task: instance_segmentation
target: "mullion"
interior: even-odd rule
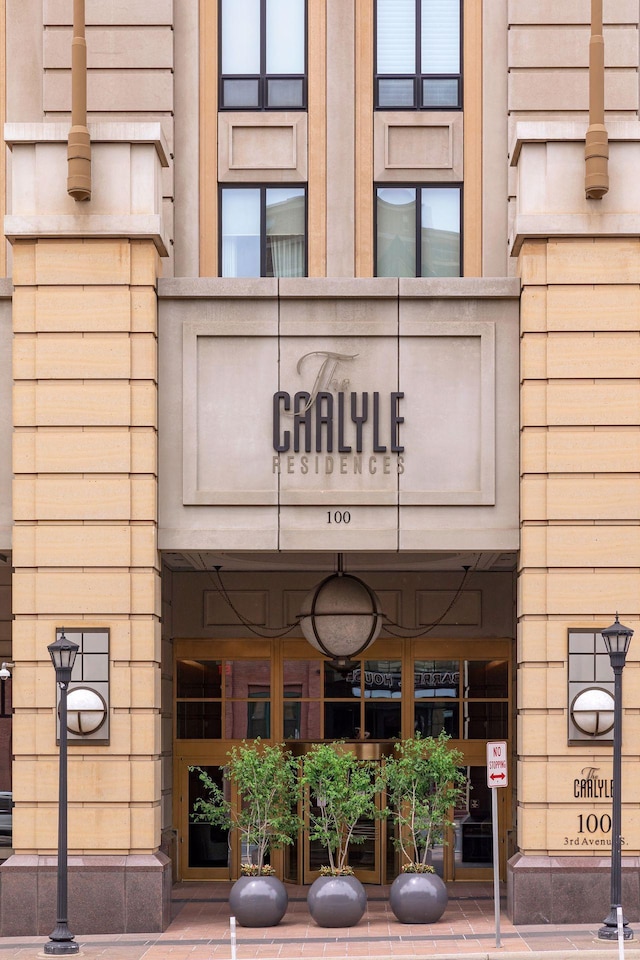
[[[418,108],[422,106],[421,79],[420,80],[422,63],[421,60],[421,0],[415,0],[416,6],[415,29],[415,55],[416,59],[415,64],[414,87],[414,107]]]
[[[267,243],[266,232],[266,187],[261,185],[260,190],[260,277],[267,277],[266,268],[267,259],[266,252]],[[263,4],[267,0],[262,0]]]
[[[259,103],[262,108],[267,107],[266,67],[266,34],[267,24],[266,20],[267,14],[266,6],[267,0],[260,0],[260,89],[260,94]]]
[[[415,275],[417,279],[422,276],[422,256],[421,233],[422,201],[421,195],[422,193],[421,187],[415,187],[416,205],[416,226],[415,241],[416,245],[415,254]]]

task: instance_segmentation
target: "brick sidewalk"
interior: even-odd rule
[[[354,928],[329,930],[318,927],[307,912],[305,887],[289,887],[289,909],[279,926],[265,929],[237,927],[237,960],[356,958],[383,960],[423,957],[507,960],[525,955],[553,960],[576,956],[578,952],[589,952],[592,960],[616,959],[619,947],[596,940],[602,918],[597,918],[592,925],[514,927],[503,914],[501,918],[501,948],[496,950],[491,883],[457,883],[449,886],[449,903],[443,918],[434,925],[402,925],[396,921],[387,905],[387,887],[367,886],[368,908],[363,920]],[[192,883],[175,885],[173,893],[173,922],[163,934],[84,935],[72,926],[83,956],[100,960],[232,960],[227,896],[230,885],[222,883]],[[0,960],[25,960],[39,955],[47,938],[0,938]],[[625,956],[640,960],[640,944],[633,942],[625,944]]]

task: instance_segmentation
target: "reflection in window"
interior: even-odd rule
[[[414,696],[416,700],[449,697],[458,697],[460,676],[459,661],[450,661],[416,660],[414,664]]]
[[[423,737],[431,736],[437,738],[442,731],[457,740],[460,736],[459,725],[459,703],[453,703],[421,702],[415,704],[414,721],[414,732]]]
[[[305,31],[305,0],[221,0],[220,62],[221,66],[220,91],[220,109],[304,109],[306,101]]]
[[[464,666],[464,696],[471,698],[506,698],[508,694],[508,663],[504,660],[493,660],[491,661],[465,661]]]
[[[220,661],[179,660],[177,664],[177,697],[182,698],[219,698],[221,694],[221,675],[222,665]]]
[[[270,660],[200,661],[185,659],[177,661],[176,678],[176,735],[178,739],[240,739],[271,736],[270,723],[271,664]]]
[[[195,823],[190,820],[188,831],[188,867],[227,868],[230,860],[229,831],[220,827],[211,825],[207,823]],[[208,794],[196,770],[189,770],[189,811],[193,810],[194,804],[197,799],[208,799]],[[202,768],[224,793],[226,799],[229,799],[230,788],[228,783],[223,776],[223,768],[206,766]]]
[[[500,702],[464,701],[464,739],[508,739],[508,702]]]
[[[409,277],[461,276],[461,187],[448,185],[423,187],[377,187],[376,195],[376,276]]]
[[[344,702],[325,702],[324,709],[324,738],[329,740],[340,739],[360,739],[360,701],[352,703]]]
[[[376,72],[375,87],[376,107],[384,109],[422,109],[457,108],[461,107],[460,70],[460,0],[376,0]]]
[[[297,277],[306,275],[306,192],[304,187],[223,187],[221,191],[221,277]]]

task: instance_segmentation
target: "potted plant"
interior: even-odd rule
[[[204,770],[194,767],[208,795],[195,801],[191,820],[240,831],[242,849],[250,859],[241,863],[241,876],[232,887],[229,899],[231,913],[240,925],[248,927],[273,926],[280,922],[287,908],[288,896],[284,884],[274,875],[275,871],[266,861],[268,851],[291,843],[300,826],[300,819],[295,811],[298,798],[298,763],[283,744],[267,745],[258,740],[245,742],[229,751],[224,777],[235,783],[238,791],[238,803],[233,805],[225,798],[223,792]]]
[[[380,816],[375,804],[375,795],[380,787],[380,780],[372,763],[358,759],[341,741],[330,744],[314,744],[303,760],[302,782],[309,790],[309,807],[310,839],[319,841],[327,852],[328,864],[320,869],[321,874],[310,887],[307,899],[311,915],[317,924],[324,927],[345,927],[354,925],[360,920],[366,910],[366,892],[348,864],[349,845],[364,842],[364,836],[359,836],[355,831],[359,819]]]
[[[388,814],[396,826],[395,843],[403,858],[402,873],[394,880],[390,892],[390,905],[397,919],[406,923],[431,923],[439,919],[445,911],[448,898],[445,885],[429,862],[429,856],[434,844],[444,842],[444,829],[451,825],[450,812],[465,790],[467,779],[460,769],[463,762],[462,752],[448,747],[449,736],[443,732],[437,739],[419,736],[396,743],[393,754],[385,761],[384,776],[387,792]]]

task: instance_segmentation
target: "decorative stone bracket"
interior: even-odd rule
[[[92,144],[92,198],[80,207],[66,192],[68,123],[10,123],[5,125],[5,140],[11,152],[11,191],[8,214],[5,218],[5,234],[10,241],[29,238],[90,239],[121,238],[152,240],[161,256],[168,256],[169,241],[162,215],[162,167],[169,167],[169,154],[160,123],[97,123],[89,125]]]

